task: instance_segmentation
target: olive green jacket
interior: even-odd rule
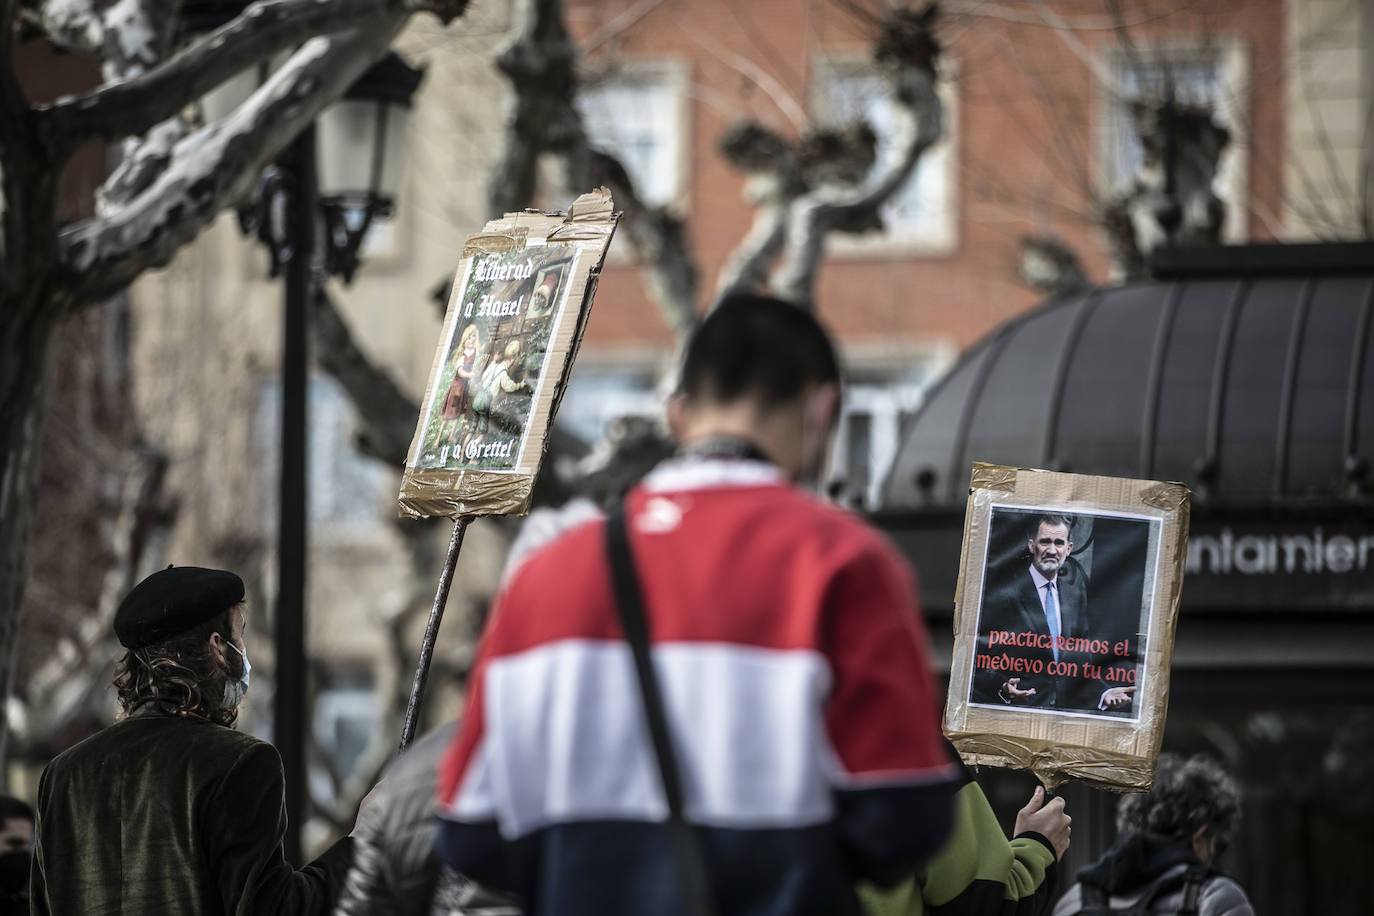
[[[351,840],[340,841],[313,864],[296,871],[284,860],[283,839],[287,825],[281,760],[275,748],[251,736],[201,719],[168,715],[156,710],[124,719],[57,756],[45,769],[39,782],[35,851],[31,876],[32,916],[244,916],[329,914],[349,863]]]
[[[1053,902],[1057,882],[1055,853],[1049,841],[1037,833],[1027,833],[1008,841],[980,787],[965,772],[965,783],[956,795],[953,827],[943,846],[914,879],[886,892],[867,885],[860,887],[860,898],[869,916],[1035,916],[1048,913]]]

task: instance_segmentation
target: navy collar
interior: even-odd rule
[[[701,440],[679,450],[679,454],[686,457],[713,458],[760,461],[772,464],[772,460],[752,442],[742,437],[730,436],[716,436]]]

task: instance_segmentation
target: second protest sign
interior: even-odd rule
[[[1164,726],[1173,640],[1186,551],[1188,491],[1180,484],[1068,474],[979,464],[973,468],[956,602],[955,649],[944,728],[967,761],[1031,770],[1049,786],[1074,777],[1120,788],[1149,787]]]

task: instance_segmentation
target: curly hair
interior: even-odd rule
[[[233,607],[199,626],[152,645],[126,651],[117,664],[113,683],[117,691],[123,715],[128,716],[145,703],[154,702],[179,715],[200,717],[225,726],[232,726],[237,718],[237,708],[226,708],[223,701],[226,683],[241,671],[242,660],[236,657],[229,660],[231,671],[227,672],[219,665],[209,646],[210,637],[217,632],[226,639],[232,638]]]
[[[1199,827],[1206,827],[1221,847],[1227,845],[1240,812],[1240,792],[1236,780],[1213,758],[1202,754],[1186,757],[1164,752],[1159,756],[1153,788],[1147,793],[1124,796],[1118,804],[1116,825],[1120,831],[1129,829],[1163,836],[1188,843]]]

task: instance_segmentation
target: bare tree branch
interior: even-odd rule
[[[784,255],[771,287],[778,295],[803,307],[811,307],[815,275],[820,266],[825,233],[838,222],[855,220],[874,210],[892,195],[913,171],[921,156],[943,135],[943,107],[938,96],[933,66],[902,67],[897,73],[894,113],[895,126],[892,144],[898,151],[885,168],[875,169],[868,179],[855,188],[821,187],[802,195],[790,207],[786,222]]]
[[[1350,202],[1352,222],[1358,222],[1360,201],[1355,195],[1353,186],[1347,184],[1333,146],[1330,130],[1322,113],[1322,107],[1311,92],[1309,79],[1310,72],[1304,72],[1304,68],[1299,68],[1299,80],[1304,94],[1308,100],[1308,104],[1304,106],[1313,123],[1320,150],[1327,167],[1327,178],[1335,200]]]
[[[0,0],[0,35],[5,38],[0,44],[0,70],[9,70],[13,42],[16,31],[15,26],[16,20],[19,15],[18,0]]]
[[[403,12],[410,4],[401,0],[332,0],[328,4],[312,0],[259,0],[225,26],[197,40],[170,59],[136,77],[107,85],[89,94],[63,98],[49,105],[36,107],[36,117],[55,137],[59,149],[70,150],[92,139],[113,140],[146,132],[240,71],[314,36],[348,31],[362,19]]]
[[[653,298],[659,305],[671,329],[680,339],[693,328],[697,318],[695,304],[700,274],[689,251],[685,225],[681,219],[661,208],[645,208],[623,185],[615,201],[625,201],[623,226],[637,254],[641,270]]]
[[[779,199],[758,204],[751,228],[739,245],[728,257],[718,277],[713,302],[718,302],[731,292],[765,289],[767,285],[769,270],[782,251],[786,238],[788,204],[790,200]]]
[[[1020,260],[1018,273],[1023,282],[1043,295],[1053,297],[1065,296],[1089,288],[1091,284],[1076,253],[1058,236],[1052,234],[1022,235],[1020,242]]]
[[[102,73],[107,85],[120,85],[139,79],[170,56],[180,12],[179,0],[121,0],[106,7],[100,12],[102,45],[96,52],[102,59]],[[147,188],[166,166],[172,149],[189,131],[178,111],[150,130],[146,137],[139,137],[143,130],[136,131],[122,143],[119,164],[96,194],[96,213],[102,215],[125,204]],[[52,150],[53,158],[62,162],[79,145],[36,112],[34,120],[40,134]]]
[[[664,0],[639,0],[634,5],[618,14],[608,23],[583,42],[581,50],[584,55],[589,54],[605,43],[621,35],[655,9],[663,4]]]
[[[787,118],[793,128],[800,131],[807,127],[808,119],[803,108],[781,83],[752,61],[727,49],[707,33],[699,29],[690,29],[688,33],[692,40],[722,63],[730,67],[758,86]]]
[[[1068,121],[1056,92],[1047,85],[1042,73],[1027,65],[1020,47],[1015,42],[999,36],[1011,61],[1032,91],[1051,128],[1048,132],[1050,142],[1042,147],[1048,159],[1057,165],[1059,174],[1075,184],[1080,194],[1096,208],[1100,208],[1100,192],[1090,167],[1092,159],[1082,140],[1086,125],[1073,124]],[[1022,136],[1030,137],[1043,132],[1034,127],[1015,106],[1006,106],[1003,115],[1014,119]]]
[[[512,41],[501,51],[496,63],[510,81],[514,92],[502,149],[492,169],[488,186],[489,212],[493,217],[524,208],[534,199],[538,157],[543,151],[565,151],[581,134],[580,118],[573,103],[577,83],[574,68],[576,50],[563,25],[560,0],[524,0],[515,6],[518,24]]]
[[[1092,16],[1088,15],[1070,16],[1056,15],[1057,23],[1049,27],[1074,31],[1111,31],[1119,28],[1138,26],[1165,19],[1193,4],[1189,0],[1183,1],[1162,9],[1157,6],[1128,21],[1118,16]],[[1046,22],[1042,15],[1022,11],[1012,6],[980,0],[956,0],[942,4],[944,11],[951,17],[957,16],[996,19],[1022,25],[1045,26]]]
[[[110,215],[128,204],[146,190],[168,166],[176,146],[189,134],[189,125],[179,117],[173,117],[156,126],[142,139],[125,141],[123,158],[96,193],[95,210],[98,216]]]
[[[0,294],[12,294],[24,284],[27,265],[22,253],[34,241],[27,235],[28,223],[25,212],[26,177],[19,169],[7,167],[6,163],[19,163],[24,161],[23,157],[31,153],[29,138],[19,132],[20,124],[7,118],[0,119],[0,134],[0,266]],[[0,69],[0,101],[17,93],[17,87],[12,85],[7,69]],[[18,250],[12,252],[9,247],[12,242]]]
[[[781,252],[785,241],[787,208],[806,187],[788,143],[785,139],[757,124],[747,123],[730,128],[718,144],[726,159],[750,176],[745,189],[746,198],[755,208],[755,216],[749,232],[728,258],[718,277],[714,301],[718,301],[732,291],[766,289],[770,269]]]
[[[201,231],[223,209],[246,194],[262,168],[384,51],[406,18],[402,13],[364,24],[351,37],[313,38],[233,115],[186,138],[173,151],[171,163],[150,188],[125,207],[107,215],[76,223],[59,233],[59,255],[64,283],[79,303],[90,303],[126,287],[142,270],[167,264],[175,251]]]
[[[1138,91],[1143,90],[1147,84],[1148,69],[1144,58],[1137,47],[1126,19],[1117,0],[1105,0],[1110,17],[1115,24],[1114,30],[1129,65],[1132,69],[1136,78]],[[1114,94],[1121,95],[1114,82],[1103,84]],[[1169,86],[1168,91],[1173,93],[1173,87]],[[1045,0],[1038,0],[1042,5]]]
[[[108,84],[136,78],[159,65],[170,51],[180,8],[180,0],[115,0],[100,11],[103,21],[103,45],[100,50],[103,74]]]
[[[650,296],[658,306],[668,326],[681,339],[696,323],[695,305],[699,286],[699,272],[691,254],[683,220],[665,208],[647,205],[640,199],[633,182],[621,163],[607,152],[591,149],[578,123],[578,138],[567,153],[568,183],[571,188],[608,187],[618,209],[622,212],[621,229],[628,237]]]
[[[70,51],[97,53],[104,47],[105,37],[104,21],[93,0],[49,0],[36,8],[25,8],[22,13],[25,22],[42,31],[55,45]],[[0,3],[11,4],[12,0],[0,0]]]
[[[310,327],[314,340],[312,346],[321,367],[338,381],[356,408],[361,427],[355,443],[360,453],[399,468],[405,463],[420,406],[406,395],[389,374],[371,362],[357,345],[350,329],[322,284],[317,283],[311,302]]]

